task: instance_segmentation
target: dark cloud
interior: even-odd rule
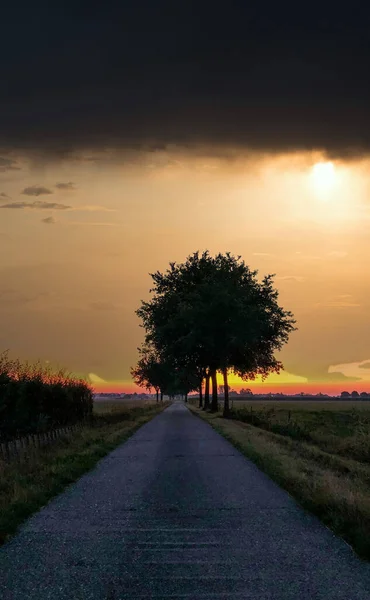
[[[5,209],[29,209],[44,210],[46,209],[51,210],[68,210],[72,208],[71,206],[53,202],[37,201],[32,202],[15,202],[6,204],[0,206],[0,208]]]
[[[44,223],[50,225],[50,224],[54,224],[56,223],[56,219],[55,221],[54,217],[50,216],[48,217],[47,217],[41,220]]]
[[[366,362],[366,363],[361,364],[360,363],[359,368],[368,370],[369,368],[370,370],[370,362]]]
[[[0,194],[0,198],[10,199],[10,195],[9,197],[6,193],[2,192]]]
[[[23,189],[22,194],[24,195],[33,196],[48,195],[54,193],[49,189],[43,186],[39,186],[35,185],[33,186],[27,187]]]
[[[370,59],[369,31],[370,9],[367,2],[358,3],[350,11],[346,3],[252,3],[235,0],[228,3],[190,1],[178,3],[168,0],[133,2],[98,2],[58,3],[51,7],[44,2],[29,3],[21,0],[20,4],[6,4],[2,11],[2,34],[0,42],[0,66],[3,86],[0,102],[0,147],[56,150],[60,153],[75,149],[103,148],[116,146],[139,147],[144,143],[160,149],[171,143],[192,145],[198,143],[239,146],[260,150],[325,149],[330,153],[349,156],[370,150],[370,80],[367,76]]]
[[[4,157],[0,157],[0,172],[3,172],[11,170],[18,170],[21,168],[17,166],[17,162],[15,160],[8,158]]]
[[[73,182],[61,182],[56,184],[56,188],[60,190],[67,191],[71,191],[75,190],[75,186]]]

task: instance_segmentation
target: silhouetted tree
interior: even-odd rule
[[[145,346],[138,348],[140,357],[136,366],[131,368],[130,372],[133,379],[137,386],[146,388],[149,392],[153,388],[156,393],[156,401],[159,402],[159,393],[160,387],[157,375],[157,368],[158,360],[154,352],[147,347]]]
[[[137,313],[142,320],[147,342],[152,344],[160,355],[174,361],[178,368],[193,373],[198,372],[199,381],[206,377],[205,406],[208,398],[208,378],[212,380],[212,397],[211,410],[218,410],[217,385],[217,370],[223,374],[225,392],[224,417],[229,415],[228,380],[228,371],[232,370],[243,378],[254,379],[258,374],[263,378],[272,372],[279,372],[283,365],[274,356],[274,351],[282,348],[294,326],[295,322],[291,313],[282,309],[277,303],[278,293],[273,287],[273,279],[271,275],[264,277],[261,283],[257,280],[257,271],[251,271],[240,257],[234,257],[229,253],[216,255],[213,259],[207,251],[200,255],[197,251],[182,264],[170,263],[170,268],[163,274],[158,272],[152,275],[154,296],[150,302],[143,302]]]
[[[240,395],[243,396],[252,396],[253,394],[252,390],[250,388],[244,389],[246,388],[242,388],[240,391]]]

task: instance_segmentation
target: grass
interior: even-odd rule
[[[321,407],[300,401],[287,408],[285,402],[258,408],[251,411],[246,407],[234,409],[231,419],[223,419],[220,414],[204,413],[191,405],[191,409],[202,417],[295,498],[304,507],[316,515],[338,535],[345,539],[362,558],[370,560],[370,407],[357,410],[338,402],[335,408],[324,402]]]
[[[322,406],[309,403],[305,407],[298,403],[293,404],[288,407],[278,403],[272,406],[266,405],[234,408],[231,415],[233,419],[249,423],[266,430],[294,439],[311,443],[332,454],[343,456],[367,463],[370,461],[370,406],[366,404],[359,407],[343,405],[339,403],[332,404],[323,402]]]
[[[87,426],[75,433],[72,439],[61,441],[46,449],[30,451],[26,461],[5,463],[0,461],[0,544],[6,542],[17,530],[20,524],[66,487],[74,482],[84,473],[92,469],[99,460],[134,433],[141,426],[162,410],[167,404],[153,404],[145,406],[125,407],[120,409],[109,407],[95,419],[94,425]]]
[[[121,413],[127,410],[134,408],[141,408],[155,405],[156,403],[155,399],[139,400],[133,400],[131,399],[127,400],[123,399],[111,400],[102,400],[94,401],[93,410],[93,414],[98,415],[109,413]]]

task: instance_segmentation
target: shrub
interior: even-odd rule
[[[44,431],[51,428],[74,423],[92,417],[93,397],[92,389],[86,381],[74,377],[63,370],[55,372],[49,367],[44,368],[40,363],[31,364],[9,359],[8,354],[4,353],[0,355],[0,440],[8,440],[18,436]]]

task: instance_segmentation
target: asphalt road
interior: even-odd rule
[[[361,562],[344,542],[337,538],[316,519],[299,508],[289,495],[272,482],[207,424],[193,415],[180,403],[176,403],[143,427],[131,438],[99,463],[95,468],[29,520],[16,537],[0,550],[0,599],[5,600],[55,600],[181,599],[203,600],[216,599],[281,600],[370,600],[370,565]]]

